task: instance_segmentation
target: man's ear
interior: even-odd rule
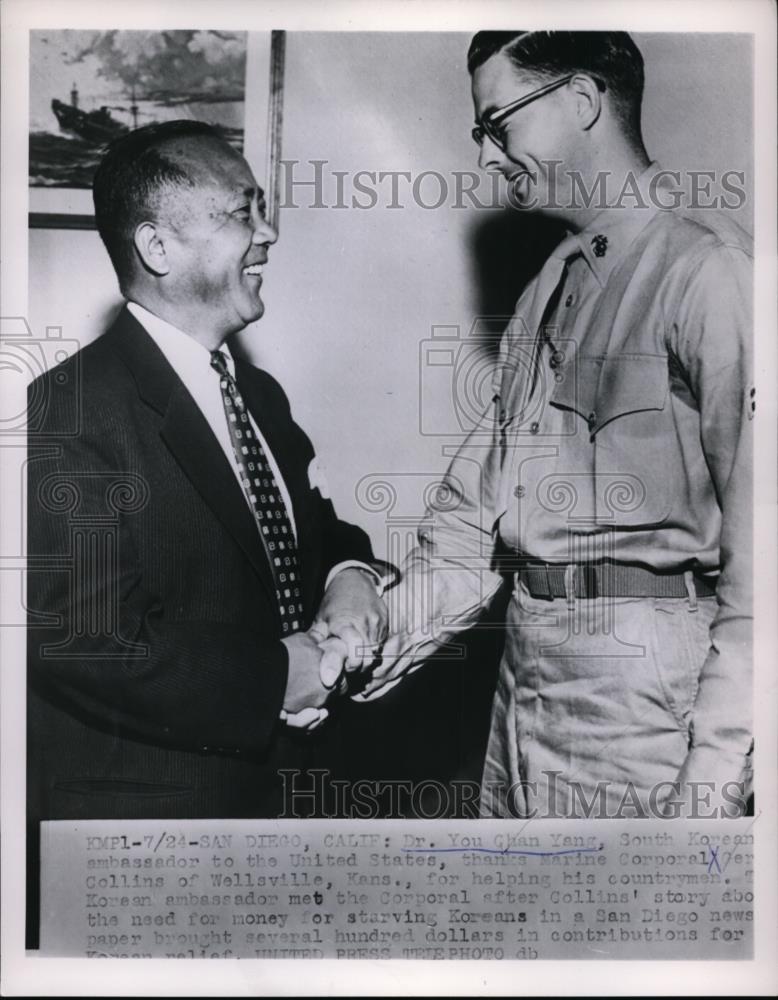
[[[136,250],[147,270],[159,276],[168,274],[170,269],[170,263],[160,229],[155,223],[147,221],[137,225],[133,239]]]
[[[576,101],[576,111],[579,123],[583,131],[591,128],[599,118],[602,111],[602,96],[598,85],[591,77],[585,74],[576,74],[570,82],[571,87]]]

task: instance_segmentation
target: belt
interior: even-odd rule
[[[517,579],[522,581],[532,597],[544,599],[563,598],[568,596],[568,581],[572,581],[572,589],[575,597],[586,599],[601,597],[627,597],[644,598],[653,597],[682,598],[691,596],[687,579],[698,597],[714,597],[716,592],[715,582],[681,573],[659,573],[644,566],[604,562],[572,565],[537,563],[527,564],[516,572]]]

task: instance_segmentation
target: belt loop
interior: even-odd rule
[[[573,564],[569,564],[565,567],[564,578],[564,584],[568,610],[572,611],[575,607],[576,591],[576,571],[577,567]]]
[[[698,608],[696,590],[693,572],[691,571],[684,571],[684,581],[686,588],[689,607],[689,612],[697,612]]]

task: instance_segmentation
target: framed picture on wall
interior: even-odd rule
[[[107,143],[132,129],[152,122],[183,118],[199,119],[218,126],[230,143],[243,152],[244,136],[247,49],[245,32],[199,30],[139,31],[35,30],[30,32],[29,186],[30,227],[94,229],[91,194],[92,176]]]

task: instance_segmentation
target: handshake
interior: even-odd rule
[[[318,727],[328,716],[327,702],[348,692],[350,677],[360,674],[364,676],[377,661],[388,630],[388,611],[384,602],[377,594],[374,578],[359,568],[347,568],[338,573],[328,587],[315,619],[308,632],[296,634],[283,640],[289,654],[288,680],[281,717],[289,726],[310,731]]]

